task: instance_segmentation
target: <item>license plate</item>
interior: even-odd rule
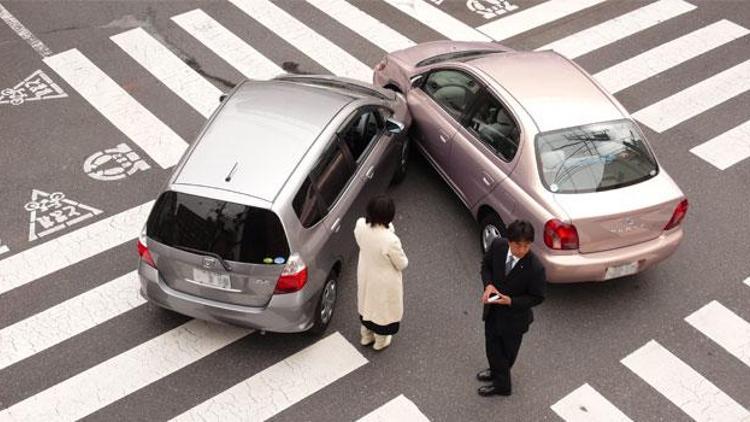
[[[634,274],[638,272],[638,262],[633,262],[627,264],[616,266],[606,268],[605,279],[610,279],[622,277]]]
[[[205,271],[197,269],[193,269],[193,277],[195,282],[208,286],[225,289],[230,289],[230,280],[229,275],[223,274],[219,274]]]

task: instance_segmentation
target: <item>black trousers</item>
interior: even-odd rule
[[[493,384],[500,389],[511,391],[511,377],[510,370],[515,361],[522,342],[523,333],[510,333],[504,332],[498,324],[491,311],[485,322],[485,337],[486,353],[493,379]]]

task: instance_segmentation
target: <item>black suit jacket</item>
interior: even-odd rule
[[[493,242],[483,258],[481,269],[483,285],[493,284],[500,293],[511,297],[511,305],[490,304],[483,307],[483,320],[494,325],[490,327],[498,332],[517,333],[525,333],[533,320],[533,313],[531,308],[543,302],[546,280],[545,269],[539,260],[530,252],[517,262],[509,274],[505,276],[505,266],[509,246],[507,240],[498,237]],[[491,311],[493,315],[491,321],[486,320]]]

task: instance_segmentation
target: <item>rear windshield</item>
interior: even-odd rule
[[[601,123],[542,133],[536,136],[536,150],[540,174],[543,182],[550,191],[558,193],[579,193],[601,191],[618,188],[638,183],[654,177],[658,172],[658,166],[639,129],[630,120]]]
[[[177,249],[181,247],[219,255],[225,260],[246,263],[271,263],[278,257],[286,259],[290,253],[286,237],[279,218],[270,210],[171,191],[167,191],[160,196],[151,213],[147,223],[147,237]]]
[[[495,53],[501,53],[504,51],[496,50],[470,50],[468,51],[458,51],[441,54],[423,60],[417,63],[415,67],[420,67],[434,64],[447,61],[460,60],[465,60]]]

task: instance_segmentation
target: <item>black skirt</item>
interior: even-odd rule
[[[364,320],[360,314],[359,318],[363,326],[370,330],[379,335],[392,335],[396,334],[399,330],[400,322],[396,322],[383,326],[384,325],[379,325],[373,322]]]

